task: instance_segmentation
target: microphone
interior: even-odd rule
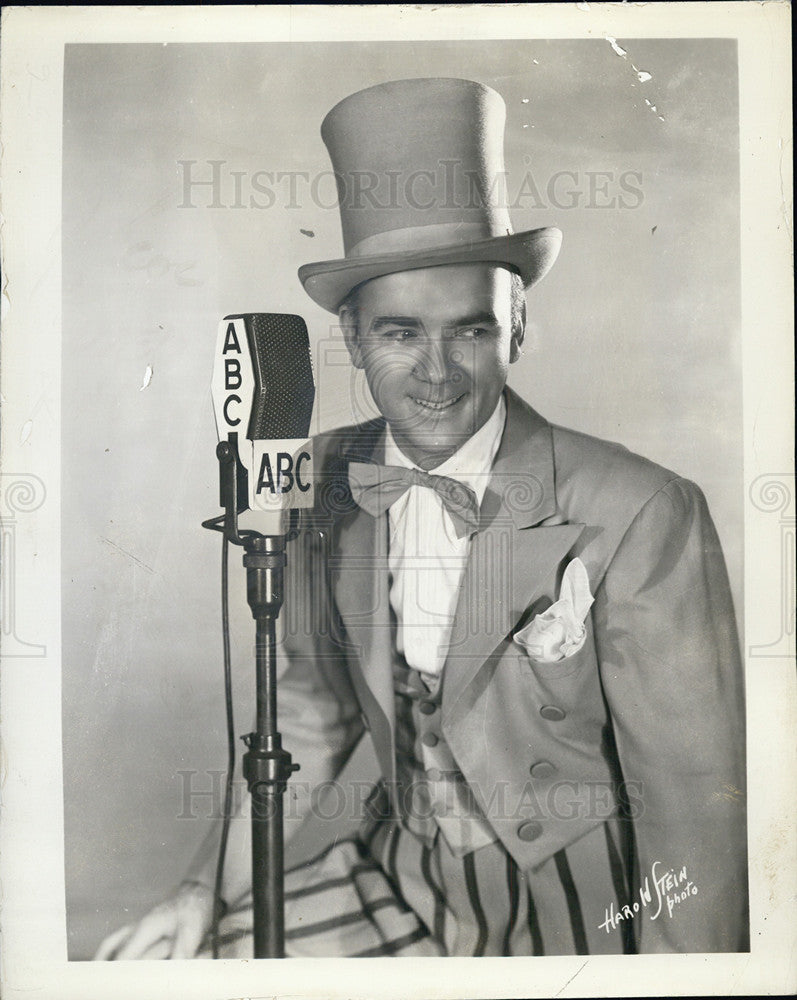
[[[218,440],[230,442],[237,454],[239,526],[267,535],[286,534],[288,514],[293,510],[314,506],[312,442],[308,438],[315,394],[308,331],[304,321],[299,315],[272,313],[248,313],[226,316],[219,325],[211,385]]]
[[[255,620],[256,700],[256,729],[244,737],[243,773],[251,796],[253,926],[255,957],[284,957],[284,904],[283,795],[292,772],[298,768],[282,745],[277,726],[277,621],[284,598],[284,568],[288,562],[286,550],[294,525],[293,511],[313,506],[313,454],[308,436],[315,393],[307,328],[300,316],[265,312],[226,316],[219,325],[211,386],[219,442],[218,451],[222,516],[203,522],[203,526],[223,533],[222,600],[229,765],[225,790],[225,811],[214,885],[217,899],[222,888],[235,751],[232,707],[227,586],[228,543],[243,546],[247,601]],[[214,907],[212,934],[214,958],[218,956],[219,907]]]

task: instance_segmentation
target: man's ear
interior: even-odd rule
[[[526,320],[526,306],[525,295],[522,300],[518,302],[517,307],[513,307],[512,328],[510,351],[510,363],[516,362],[521,355],[521,349],[525,334]]]
[[[345,304],[339,311],[339,321],[352,364],[358,369],[363,369],[362,351],[359,339],[357,316],[356,310]]]

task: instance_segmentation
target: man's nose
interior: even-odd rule
[[[429,338],[420,349],[417,359],[414,373],[419,380],[431,383],[441,383],[447,381],[451,376],[456,367],[452,355],[451,344],[446,343],[443,338]]]

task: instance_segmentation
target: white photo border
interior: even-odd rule
[[[5,8],[2,27],[2,247],[4,262],[2,363],[2,472],[35,477],[46,486],[46,501],[20,518],[16,533],[16,618],[22,635],[35,635],[48,654],[35,660],[2,660],[2,984],[8,998],[38,993],[49,998],[228,997],[511,997],[652,995],[742,995],[786,992],[794,988],[795,899],[794,632],[788,616],[789,545],[794,543],[794,489],[792,481],[792,285],[790,5],[735,3],[588,4],[443,7],[349,7],[124,7]],[[67,962],[64,886],[60,655],[60,245],[63,46],[69,42],[143,42],[548,37],[633,37],[736,37],[739,51],[740,104],[745,523],[745,633],[747,669],[751,950],[749,954],[521,959],[402,959],[185,962],[92,963]],[[38,426],[34,447],[23,431],[34,409]]]

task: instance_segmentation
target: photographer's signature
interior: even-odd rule
[[[667,916],[671,918],[676,907],[698,893],[698,887],[688,879],[686,865],[677,871],[672,868],[662,871],[663,866],[657,860],[651,867],[650,875],[646,875],[638,890],[637,898],[617,909],[613,901],[605,910],[605,920],[598,926],[608,933],[617,928],[621,922],[632,919],[644,909],[651,909],[650,919],[655,921],[666,910]]]

